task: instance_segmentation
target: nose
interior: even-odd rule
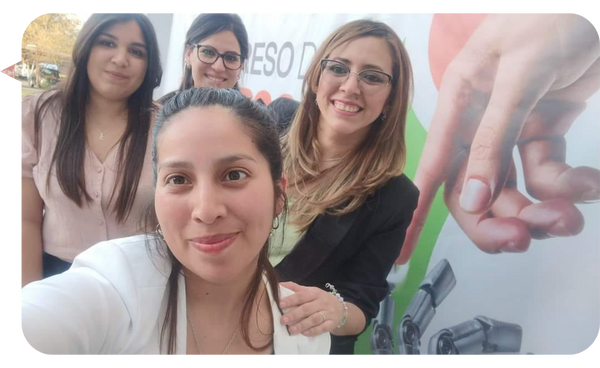
[[[195,222],[207,224],[212,224],[220,218],[226,217],[227,211],[227,207],[224,202],[222,192],[218,187],[218,186],[212,183],[203,183],[198,185],[194,198],[192,199],[193,203],[192,217]]]
[[[213,69],[219,72],[223,72],[227,70],[226,69],[224,65],[224,61],[222,57],[218,55],[217,59],[211,66]]]
[[[340,89],[345,92],[349,94],[360,94],[360,88],[359,84],[360,82],[358,74],[351,71],[348,75],[347,79],[340,85]]]
[[[112,62],[121,67],[124,67],[128,65],[128,51],[125,49],[118,48],[120,49],[117,49],[111,60]]]

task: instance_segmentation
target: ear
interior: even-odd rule
[[[318,79],[317,77],[313,84],[313,79],[311,76],[310,81],[310,87],[312,92],[316,95],[318,92],[319,85],[321,78],[321,73],[320,71],[316,71],[317,75],[318,73]],[[308,74],[308,71],[307,72]]]
[[[190,57],[192,52],[192,48],[188,46],[186,46],[185,58],[185,62],[189,65],[191,66]]]
[[[387,105],[385,106],[384,106],[382,110],[382,115],[383,113],[386,117],[389,116],[390,107],[391,106]]]
[[[276,215],[279,216],[282,212],[284,208],[285,204],[285,197],[282,195],[281,197],[277,199],[276,206]],[[286,192],[288,182],[287,179],[286,175],[284,173],[281,178],[279,182],[279,185],[282,191],[282,194]]]
[[[318,78],[315,84],[311,83],[311,91],[316,95],[318,91],[318,85],[320,81],[320,77],[319,80]]]

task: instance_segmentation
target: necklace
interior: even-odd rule
[[[196,334],[196,329],[194,326],[194,322],[193,324],[192,319],[190,316],[190,310],[188,309],[187,308],[186,312],[189,324],[192,329],[192,333],[194,336],[194,341],[196,344],[196,349],[198,350],[198,354],[201,358],[203,357],[202,352],[200,348],[200,344],[198,341],[198,337]],[[237,335],[238,329],[239,331],[239,325],[235,330],[231,336],[231,338],[221,353],[221,358],[226,358],[227,356],[227,351],[235,339]]]
[[[102,131],[97,127],[94,128],[100,133],[99,139],[101,140],[103,140],[105,139],[105,135],[112,126],[112,123],[108,128],[103,131]]]
[[[343,154],[343,155],[326,159],[321,159],[321,162],[336,162],[340,161],[344,159],[349,155],[350,151],[347,152]]]
[[[100,130],[94,123],[94,128],[100,133],[99,138],[100,140],[104,140],[106,139],[106,135],[108,132],[113,126],[117,120],[114,120],[104,131]],[[127,114],[127,112],[122,112],[119,117],[120,119],[124,118]]]

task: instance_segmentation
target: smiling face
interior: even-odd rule
[[[99,96],[111,100],[126,100],[140,87],[144,79],[148,63],[146,46],[142,32],[136,21],[132,21],[117,23],[100,33],[94,41],[87,65],[87,72],[90,82],[90,92],[92,97]]]
[[[223,284],[236,281],[247,282],[257,267],[258,256],[269,235],[275,215],[275,196],[274,185],[267,160],[259,151],[234,114],[222,107],[196,107],[184,111],[171,118],[158,139],[157,180],[155,198],[156,214],[166,241],[171,251],[187,271],[210,283]]]
[[[325,132],[329,135],[352,137],[357,141],[366,135],[370,126],[379,116],[383,112],[386,101],[390,93],[391,83],[372,93],[365,93],[356,74],[350,74],[347,80],[341,84],[328,83],[327,79],[321,76],[317,90],[317,102],[320,111],[319,122],[319,132]],[[389,46],[384,39],[375,37],[364,37],[349,42],[334,49],[327,58],[340,61],[349,67],[352,72],[358,73],[366,69],[382,71],[392,76],[392,59]]]
[[[186,62],[191,68],[194,87],[205,87],[210,86],[218,88],[232,88],[236,83],[241,73],[243,66],[237,70],[226,69],[220,56],[213,64],[208,64],[204,63],[198,59],[196,47],[188,47],[186,54]],[[241,54],[239,42],[232,31],[223,31],[200,41],[197,44],[213,47],[219,54],[230,53]]]

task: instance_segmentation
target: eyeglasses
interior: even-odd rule
[[[379,71],[370,69],[366,69],[359,72],[352,72],[348,66],[340,61],[328,59],[322,59],[321,62],[322,76],[326,82],[336,85],[340,85],[346,82],[350,75],[351,74],[356,74],[360,82],[359,84],[362,90],[367,93],[374,93],[380,90],[389,84],[392,80],[392,76],[386,73]]]
[[[242,56],[236,53],[232,52],[226,52],[222,54],[217,51],[214,47],[197,44],[191,46],[198,48],[197,49],[197,56],[200,61],[206,64],[212,65],[221,57],[224,67],[230,70],[238,70],[242,65]]]

